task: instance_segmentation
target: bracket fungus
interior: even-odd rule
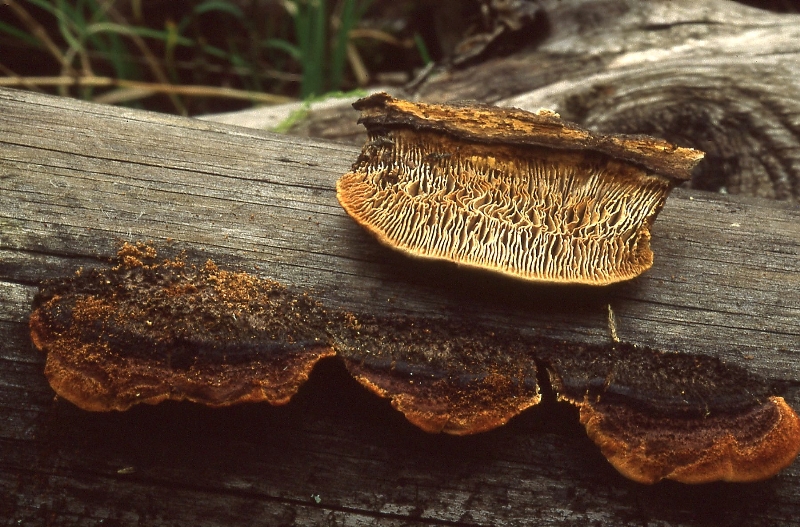
[[[548,379],[554,396],[577,406],[589,436],[621,474],[645,484],[666,478],[689,483],[713,481],[752,481],[767,478],[789,465],[800,451],[800,419],[764,379],[710,357],[663,352],[622,343],[589,345],[511,331],[498,332],[467,321],[418,317],[381,317],[326,308],[309,295],[242,272],[225,271],[210,262],[197,269],[180,258],[159,262],[152,247],[124,244],[111,269],[83,271],[74,276],[44,284],[35,298],[30,324],[33,343],[47,354],[45,374],[56,393],[83,409],[96,411],[125,410],[137,403],[154,404],[167,399],[193,401],[213,406],[262,401],[280,405],[289,401],[319,359],[337,355],[355,379],[370,390],[387,399],[413,423],[426,431],[469,435],[499,426],[542,399],[537,379]]]
[[[692,168],[704,157],[701,151],[675,146],[656,137],[594,134],[562,120],[553,111],[541,110],[537,113],[487,106],[452,106],[407,102],[380,92],[354,103],[370,136],[353,168],[337,182],[337,199],[350,216],[383,243],[413,256],[446,260],[533,281],[603,285],[634,278],[652,266],[653,256],[649,243],[651,226],[673,186],[690,178]]]
[[[249,401],[281,404],[289,401],[320,358],[335,354],[328,344],[322,308],[306,295],[293,293],[276,282],[218,269],[211,261],[199,269],[179,259],[157,262],[155,250],[146,246],[125,244],[118,254],[113,269],[93,269],[44,287],[35,299],[30,324],[33,343],[48,354],[44,372],[56,393],[84,409],[98,411],[125,410],[137,403],[157,403],[167,399],[193,401],[216,407]]]
[[[346,313],[332,325],[333,346],[353,377],[375,394],[389,398],[396,409],[402,412],[409,421],[428,432],[443,432],[460,435],[477,433],[498,427],[524,410],[540,402],[536,365],[528,343],[518,335],[498,332],[469,323],[449,320],[401,317],[379,317]]]
[[[626,477],[642,483],[653,483],[665,478],[687,483],[702,483],[721,480],[734,482],[755,481],[769,478],[793,462],[800,451],[800,419],[767,382],[740,367],[726,364],[714,357],[665,352],[623,343],[608,345],[560,344],[543,347],[538,355],[547,368],[553,390],[558,399],[579,407],[581,421],[590,437],[613,466]]]

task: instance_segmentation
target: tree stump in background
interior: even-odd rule
[[[589,129],[610,133],[642,133],[661,137],[682,146],[696,147],[708,153],[693,179],[692,188],[784,200],[800,198],[800,15],[773,13],[726,0],[695,2],[691,0],[642,2],[635,1],[542,0],[534,16],[523,17],[524,24],[505,33],[516,33],[519,48],[509,55],[437,68],[406,92],[405,96],[428,102],[471,100],[531,110],[546,107]],[[296,133],[358,143],[365,137],[353,124],[356,113],[344,107],[320,113],[297,125]],[[506,22],[501,13],[495,12],[499,26]]]

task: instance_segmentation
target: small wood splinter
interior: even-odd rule
[[[450,106],[407,102],[381,92],[355,102],[354,107],[363,112],[359,122],[366,126],[370,137],[352,170],[337,181],[337,199],[350,216],[383,243],[413,256],[446,260],[533,281],[603,285],[634,278],[651,267],[650,230],[672,187],[690,178],[693,167],[705,156],[702,152],[645,136],[606,135],[593,133],[561,120],[557,114],[549,111],[531,112],[486,106]]]
[[[414,317],[380,317],[328,309],[307,294],[246,273],[221,270],[211,262],[198,268],[179,259],[158,261],[152,247],[124,245],[111,269],[83,271],[72,277],[44,284],[35,299],[30,324],[33,343],[47,354],[45,374],[57,394],[86,410],[125,410],[137,403],[154,404],[168,399],[193,401],[213,406],[262,401],[280,405],[289,401],[321,358],[337,355],[358,382],[391,402],[412,423],[429,432],[471,434],[496,428],[541,400],[537,372],[544,370],[558,399],[577,406],[589,436],[622,475],[645,484],[667,478],[691,484],[712,481],[753,481],[768,478],[792,463],[800,450],[800,419],[764,379],[710,357],[665,352],[619,343],[588,345],[506,330],[499,332],[466,320]]]

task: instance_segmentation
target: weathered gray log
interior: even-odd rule
[[[796,463],[777,478],[760,484],[689,487],[667,483],[646,488],[623,479],[605,462],[580,428],[573,410],[556,405],[531,410],[497,431],[465,438],[426,435],[406,423],[389,405],[360,389],[334,360],[322,365],[293,403],[281,408],[256,405],[212,411],[188,404],[164,404],[117,414],[89,414],[55,401],[42,373],[43,358],[28,341],[27,317],[38,280],[67,275],[82,266],[103,265],[120,241],[152,240],[165,254],[185,249],[191,261],[213,258],[219,265],[252,271],[310,291],[327,303],[358,311],[468,317],[497,326],[532,328],[545,335],[591,342],[607,339],[606,304],[613,305],[622,339],[662,348],[715,355],[785,384],[788,403],[800,408],[800,327],[800,211],[794,204],[689,191],[675,191],[656,224],[654,234],[655,266],[639,279],[605,290],[539,287],[405,258],[384,249],[352,222],[335,202],[334,182],[356,158],[357,148],[184,119],[5,90],[0,91],[0,334],[3,342],[0,364],[0,510],[10,524],[94,524],[105,518],[123,525],[337,524],[358,525],[526,525],[640,524],[690,525],[708,518],[721,525],[738,523],[746,514],[751,525],[796,524],[800,507],[800,464]]]

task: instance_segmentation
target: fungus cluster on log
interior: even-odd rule
[[[210,261],[198,269],[179,258],[160,262],[151,246],[125,244],[110,269],[95,269],[42,285],[29,323],[34,344],[47,353],[45,373],[56,393],[88,411],[125,410],[137,403],[157,403],[166,399],[194,401],[212,406],[261,401],[279,405],[288,402],[320,359],[337,355],[358,382],[391,402],[408,420],[426,431],[468,434],[494,429],[542,399],[536,375],[546,372],[555,397],[577,406],[589,436],[622,475],[648,484],[667,478],[689,483],[764,480],[790,464],[800,451],[800,419],[765,380],[714,358],[665,352],[623,343],[589,345],[512,331],[498,332],[466,320],[416,317],[387,317],[327,308],[306,293],[246,273],[221,270]],[[533,281],[602,285],[633,278],[651,266],[650,229],[672,186],[686,179],[703,154],[649,137],[593,134],[563,121],[551,112],[530,113],[512,109],[417,104],[378,94],[355,103],[371,136],[356,164],[337,184],[337,196],[345,211],[383,242],[415,256],[448,260]]]
[[[765,380],[713,358],[664,352],[622,343],[587,345],[516,332],[499,332],[464,321],[421,317],[380,317],[327,308],[306,293],[246,273],[221,270],[210,262],[198,268],[179,259],[160,261],[151,247],[125,244],[110,269],[94,269],[44,284],[35,298],[30,324],[33,343],[47,354],[45,374],[56,393],[85,410],[124,410],[138,403],[154,404],[167,399],[193,401],[213,406],[260,401],[279,404],[288,402],[320,358],[337,355],[359,383],[386,398],[414,424],[427,431],[467,434],[493,429],[541,400],[536,372],[543,367],[558,398],[578,406],[582,423],[608,460],[625,476],[647,484],[666,478],[693,483],[718,480],[750,481],[768,478],[791,463],[800,450],[800,419]]]

